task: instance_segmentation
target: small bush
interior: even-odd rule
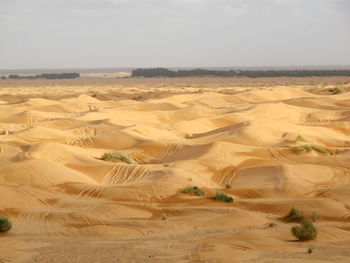
[[[319,152],[327,154],[330,154],[330,150],[329,152],[328,150],[321,147],[317,145],[312,145],[312,149]]]
[[[312,223],[306,220],[303,220],[300,225],[293,226],[291,229],[292,234],[301,241],[303,241],[312,240],[316,238],[318,232],[316,228],[314,227]]]
[[[226,184],[225,187],[227,189],[231,189],[233,187],[229,184]]]
[[[331,94],[336,94],[344,92],[344,89],[341,87],[337,87],[329,89],[329,92],[333,93]]]
[[[318,214],[314,211],[310,214],[310,218],[314,221],[316,221],[320,219],[320,215]]]
[[[9,231],[12,227],[12,223],[10,222],[8,218],[1,216],[0,217],[0,232],[5,232]]]
[[[278,224],[272,222],[270,223],[269,223],[268,227],[274,227]]]
[[[296,142],[301,141],[305,141],[305,139],[300,135],[299,134],[295,140]]]
[[[308,248],[308,252],[310,255],[313,251],[313,248],[309,247],[311,248]]]
[[[201,189],[196,186],[188,186],[190,187],[186,187],[185,190],[184,188],[182,192],[185,193],[193,194],[197,196],[203,196],[205,195],[205,191]]]
[[[118,151],[111,151],[113,152],[106,153],[100,158],[103,160],[110,160],[114,162],[124,162],[130,164],[134,163],[133,162],[133,160],[126,154],[122,152]]]
[[[320,146],[316,145],[309,144],[305,144],[303,145],[302,145],[296,148],[297,153],[298,152],[300,152],[304,151],[309,152],[313,150],[326,154],[330,154],[330,151]]]
[[[224,193],[218,192],[216,192],[216,194],[214,198],[215,200],[223,202],[233,202],[233,198],[229,196]]]
[[[309,145],[305,144],[307,145],[303,145],[299,147],[298,146],[298,151],[303,151],[310,152],[312,149],[311,145]]]
[[[301,221],[305,219],[305,215],[303,211],[294,207],[293,207],[289,210],[288,214],[284,217],[289,221]]]
[[[132,97],[132,101],[133,100],[139,101],[143,99],[144,98],[140,95]]]

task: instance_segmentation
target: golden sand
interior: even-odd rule
[[[350,79],[344,78],[271,79],[187,79],[132,79],[49,81],[0,81],[0,214],[9,218],[14,226],[9,232],[0,234],[0,262],[267,262],[350,262],[350,91]],[[322,217],[314,224],[318,230],[317,239],[307,242],[297,242],[289,230],[294,224],[282,220],[292,206],[302,209],[308,217],[314,211]],[[135,162],[131,164],[102,160],[101,155],[116,149],[130,156]],[[234,198],[233,203],[223,203],[212,199],[218,190]],[[181,191],[188,186],[197,186],[205,191],[205,196],[190,195]],[[345,92],[333,94],[328,89],[342,86]],[[319,147],[303,152],[304,145]],[[313,248],[313,254],[306,253],[309,247]]]

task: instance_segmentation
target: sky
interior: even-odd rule
[[[0,69],[67,68],[130,67],[201,67],[264,66],[322,65],[350,65],[350,0],[29,0],[0,0]]]

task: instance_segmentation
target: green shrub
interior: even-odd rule
[[[5,232],[9,231],[12,227],[12,223],[10,222],[8,218],[1,216],[0,217],[0,232]]]
[[[316,221],[320,219],[320,215],[318,214],[314,211],[310,214],[310,218],[314,221]]]
[[[321,147],[317,145],[312,145],[312,149],[319,152],[327,154],[330,154],[330,151]]]
[[[185,193],[193,194],[197,196],[203,196],[205,195],[205,191],[201,189],[196,186],[189,186],[185,188],[185,190],[184,188],[182,192]]]
[[[298,152],[300,152],[304,151],[309,152],[313,150],[326,154],[330,154],[330,151],[320,146],[316,145],[309,144],[305,144],[303,145],[302,145],[296,148],[297,153]]]
[[[305,139],[300,135],[299,134],[295,140],[296,142],[301,141],[305,141]]]
[[[142,95],[140,95],[132,97],[132,101],[133,100],[139,101],[143,99]]]
[[[214,198],[215,200],[223,202],[233,202],[233,198],[229,196],[224,193],[218,192],[216,192],[216,194]]]
[[[308,249],[308,253],[311,254],[313,252],[313,248],[309,247]]]
[[[336,94],[344,92],[344,89],[341,87],[337,87],[329,89],[329,92],[333,93],[331,94]]]
[[[303,211],[294,207],[293,207],[289,210],[288,214],[284,217],[289,221],[301,221],[305,219],[305,215]]]
[[[100,158],[103,160],[110,160],[114,162],[124,162],[130,164],[134,163],[133,162],[133,160],[126,154],[122,152],[118,151],[111,151],[113,152],[106,153]]]
[[[227,189],[231,189],[233,187],[229,184],[226,184],[225,187]]]
[[[301,241],[303,241],[312,240],[316,238],[318,232],[316,228],[314,227],[312,223],[306,220],[303,220],[300,224],[300,225],[293,226],[291,229],[292,234]]]
[[[298,147],[298,151],[303,151],[310,152],[312,149],[311,145],[306,144]]]

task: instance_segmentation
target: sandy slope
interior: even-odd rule
[[[300,83],[293,85],[261,83],[239,83],[231,79],[125,80],[98,85],[92,80],[72,83],[61,82],[57,85],[50,82],[2,82],[0,92],[0,214],[9,217],[13,223],[13,229],[5,234],[0,234],[0,262],[283,262],[350,262],[350,91],[350,85],[343,81],[337,86],[343,86],[346,92],[334,95],[328,92],[334,80],[326,80],[330,84]],[[320,232],[317,239],[310,242],[297,242],[290,232],[291,224],[281,219],[293,205],[303,209],[308,216],[313,210],[322,216],[315,224]],[[102,154],[111,150],[122,150],[134,159],[135,164],[115,163],[101,160]],[[202,187],[207,192],[204,198],[181,193],[183,188],[189,185]],[[315,144],[331,152],[296,152],[295,148],[305,144]],[[227,204],[212,200],[216,191],[224,192],[233,197],[235,203]],[[307,254],[308,247],[314,247],[312,255]],[[295,141],[300,134],[305,141]],[[230,183],[230,190],[224,187]]]

